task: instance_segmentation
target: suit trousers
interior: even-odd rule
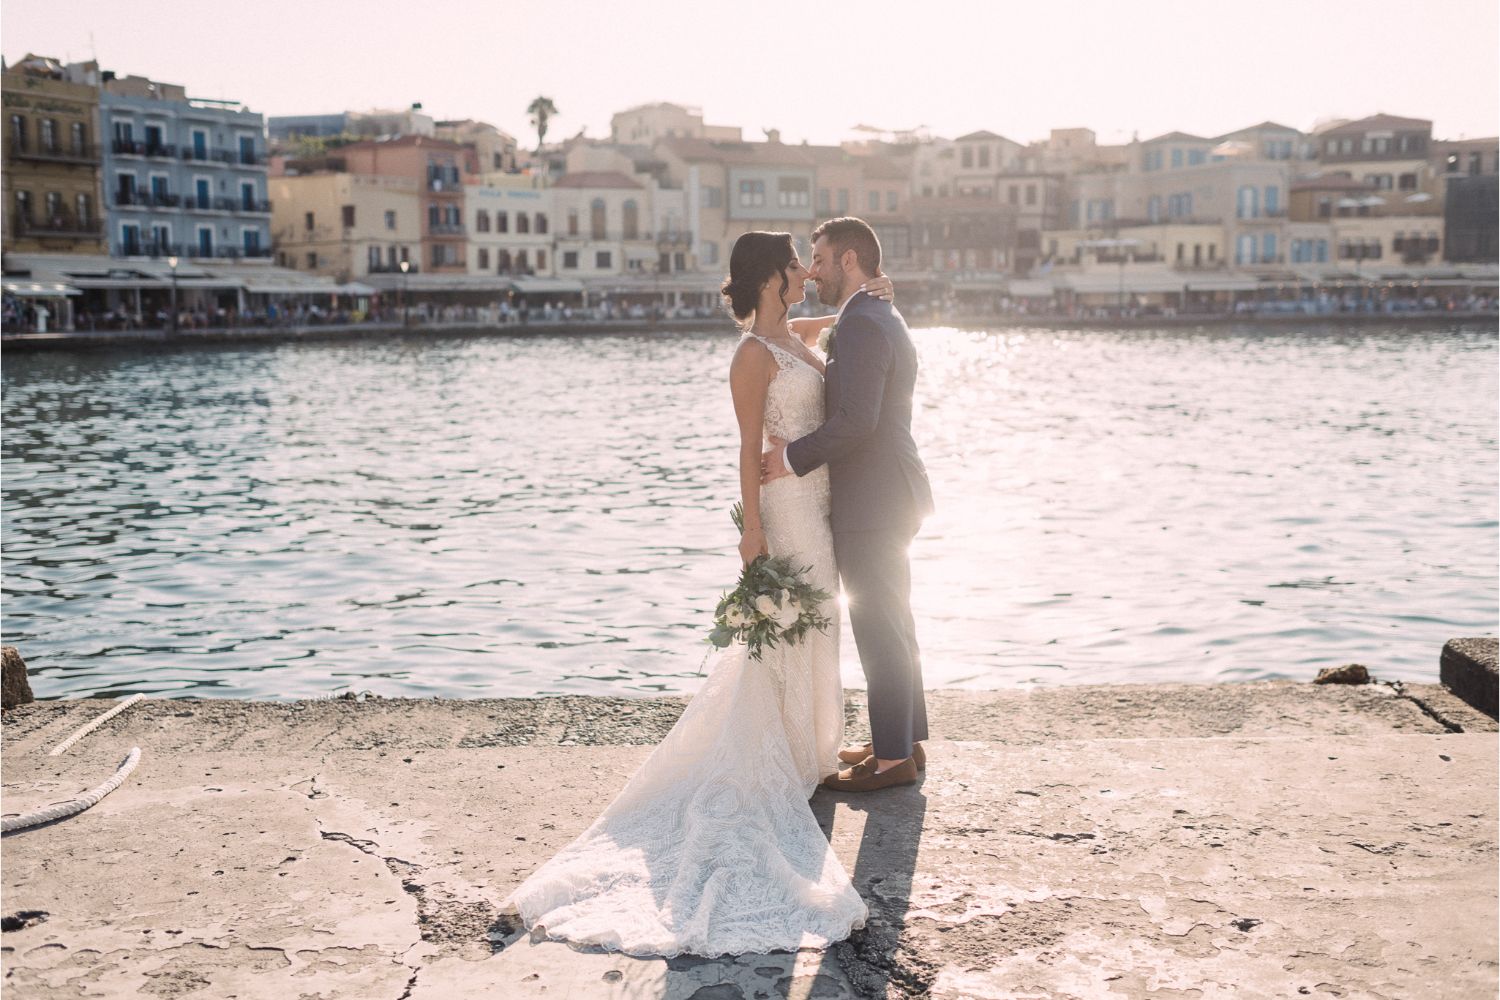
[[[912,742],[927,740],[928,730],[920,658],[910,600],[911,578],[908,552],[915,530],[834,531],[834,547],[843,589],[847,598],[850,624],[867,683],[869,720],[876,759],[899,760],[912,756]]]

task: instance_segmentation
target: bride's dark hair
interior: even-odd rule
[[[769,278],[781,278],[780,296],[784,314],[786,307],[785,299],[790,285],[784,273],[796,254],[791,233],[779,232],[751,231],[743,234],[735,241],[730,257],[730,275],[721,288],[728,309],[735,319],[743,323],[748,320],[758,306],[761,288]]]

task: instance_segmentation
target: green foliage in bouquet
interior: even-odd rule
[[[746,642],[752,659],[760,660],[764,648],[772,648],[781,641],[797,644],[811,628],[825,631],[833,622],[821,609],[830,596],[826,591],[810,586],[803,577],[811,567],[796,568],[788,559],[761,555],[745,567],[734,590],[722,596],[715,610],[714,624],[707,641],[720,650],[736,641]],[[743,534],[743,508],[736,502],[730,516]]]

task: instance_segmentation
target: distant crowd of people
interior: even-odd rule
[[[1412,296],[1362,296],[1352,290],[1297,298],[1190,302],[1186,308],[1150,302],[1132,294],[1121,303],[1065,306],[1055,300],[971,296],[899,303],[900,310],[914,323],[935,323],[965,319],[1075,318],[1090,319],[1231,315],[1248,317],[1287,315],[1323,316],[1356,313],[1397,315],[1421,312],[1491,313],[1497,310],[1496,295],[1476,293]],[[413,303],[408,306],[383,303],[366,310],[322,306],[314,302],[272,303],[260,309],[195,306],[178,310],[175,329],[187,331],[249,327],[292,327],[372,323],[421,326],[448,324],[512,325],[723,318],[724,312],[713,307],[607,302],[585,306],[556,300],[534,303],[503,300],[486,306]],[[78,310],[74,317],[74,330],[82,332],[105,331],[164,330],[172,328],[170,311],[164,306],[141,314],[120,307],[113,310]],[[41,299],[22,299],[6,294],[3,307],[3,327],[6,332],[56,332],[60,327],[60,309]],[[815,314],[820,310],[807,305],[793,312]]]

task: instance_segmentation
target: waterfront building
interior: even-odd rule
[[[1441,215],[1421,216],[1369,216],[1335,217],[1328,224],[1331,229],[1331,255],[1335,262],[1356,268],[1369,264],[1391,266],[1432,264],[1442,260],[1444,220]]]
[[[1298,220],[1290,217],[1285,227],[1286,237],[1286,264],[1295,269],[1303,265],[1327,265],[1333,263],[1337,249],[1333,226],[1329,221]]]
[[[691,248],[688,255],[701,271],[722,274],[727,268],[729,253],[738,234],[753,229],[790,232],[804,261],[810,259],[812,230],[820,221],[848,214],[867,219],[880,237],[885,258],[894,267],[905,267],[912,260],[914,239],[911,218],[913,154],[918,148],[854,143],[849,147],[782,144],[776,130],[769,130],[767,142],[751,143],[668,138],[653,149],[653,157],[665,165],[666,187],[682,190]]]
[[[488,174],[486,184],[466,184],[464,213],[469,232],[468,273],[474,275],[513,276],[547,276],[556,272],[553,226],[557,215],[553,191],[542,184],[542,178],[517,174]]]
[[[1121,229],[1142,225],[1199,223],[1216,224],[1223,228],[1222,246],[1229,263],[1239,266],[1273,265],[1284,261],[1284,231],[1291,172],[1287,162],[1232,159],[1214,161],[1205,157],[1201,163],[1177,169],[1086,174],[1072,178],[1065,228],[1112,236]]]
[[[1068,175],[1125,170],[1138,161],[1132,144],[1102,145],[1098,143],[1096,134],[1088,128],[1051,129],[1048,139],[1032,143],[1028,148],[1027,157],[1031,169],[1053,174]]]
[[[0,73],[5,119],[3,188],[5,209],[4,248],[6,252],[102,253],[104,248],[100,178],[101,163],[98,122],[99,92],[96,85],[70,80],[64,67],[53,59],[31,55]]]
[[[658,102],[634,107],[614,114],[611,119],[611,142],[649,147],[661,140],[671,138],[686,138],[736,142],[742,141],[742,130],[738,127],[705,125],[701,109],[664,102]]]
[[[1324,173],[1343,172],[1356,180],[1368,182],[1377,190],[1392,191],[1402,195],[1423,192],[1437,196],[1441,193],[1433,182],[1438,173],[1431,163],[1431,124],[1429,120],[1377,114],[1360,120],[1332,123],[1317,132],[1318,161]]]
[[[405,178],[415,183],[419,193],[421,233],[421,250],[416,262],[424,273],[467,273],[467,228],[464,221],[465,187],[474,177],[477,165],[473,148],[460,144],[419,135],[401,135],[386,139],[369,140],[337,147],[330,157],[349,173],[370,176]]]
[[[1042,234],[1057,228],[1062,221],[1065,190],[1064,175],[1033,170],[1012,170],[996,177],[996,198],[1016,212],[1016,241],[1012,252],[1011,269],[1020,276],[1028,274],[1047,257]]]
[[[559,276],[584,279],[621,274],[654,274],[658,259],[654,235],[648,227],[652,219],[650,189],[640,181],[617,171],[583,171],[565,174],[554,182],[552,193],[557,219],[555,270]]]
[[[476,169],[480,174],[497,172],[510,173],[517,171],[517,139],[487,122],[467,119],[436,122],[433,137],[472,147],[475,153]]]
[[[1495,137],[1433,141],[1431,159],[1434,169],[1439,172],[1443,186],[1442,200],[1445,233],[1444,259],[1453,262],[1478,263],[1494,263],[1500,255],[1497,251],[1497,175],[1500,171],[1500,141]]]
[[[996,197],[997,174],[1021,169],[1021,157],[1025,147],[1020,144],[990,131],[981,130],[961,136],[953,142],[954,156],[941,161],[952,167],[951,186],[954,195],[962,197],[973,196],[988,198]]]
[[[1313,138],[1297,129],[1266,120],[1258,124],[1217,136],[1216,144],[1210,152],[1210,159],[1237,157],[1255,160],[1290,161],[1294,164],[1304,164],[1316,161],[1319,149]]]
[[[107,71],[99,74],[101,131],[103,138],[102,181],[106,200],[109,250],[116,257],[270,258],[270,222],[264,117],[236,101],[190,98],[184,87],[135,76],[119,78]],[[86,80],[99,72],[94,63],[70,65],[69,73]]]
[[[815,223],[816,158],[803,147],[773,143],[719,142],[693,138],[668,138],[655,145],[654,154],[666,163],[669,176],[685,193],[687,224],[693,240],[691,252],[701,270],[726,275],[732,242],[743,232],[753,229],[790,232],[806,260],[811,231]]]
[[[914,197],[911,210],[912,256],[918,266],[941,275],[965,278],[971,287],[998,288],[998,274],[1009,269],[1009,252],[1015,241],[1016,209],[990,196],[972,194],[942,198]]]
[[[1496,176],[1500,171],[1500,139],[1492,136],[1483,138],[1451,140],[1434,140],[1431,144],[1430,161],[1435,171],[1444,177],[1465,176]]]
[[[341,283],[362,279],[372,274],[399,274],[402,261],[419,271],[422,242],[422,192],[418,181],[413,177],[356,174],[345,171],[324,170],[272,177],[270,181],[273,235],[277,265],[330,276]]]
[[[1209,162],[1212,151],[1219,143],[1215,140],[1178,131],[1174,131],[1137,144],[1135,169],[1144,172],[1175,170],[1203,165]]]
[[[1497,246],[1497,228],[1500,224],[1500,201],[1497,197],[1496,175],[1451,176],[1446,183],[1444,224],[1446,232],[1444,259],[1452,262],[1496,263],[1500,256]]]

